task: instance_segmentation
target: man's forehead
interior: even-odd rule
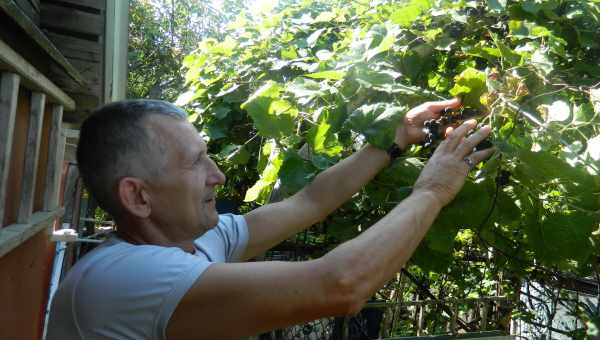
[[[181,120],[166,116],[154,115],[150,117],[150,123],[156,132],[160,134],[162,138],[166,139],[171,142],[174,146],[183,151],[188,150],[194,150],[195,153],[202,151],[206,149],[206,143],[194,126],[185,120]]]

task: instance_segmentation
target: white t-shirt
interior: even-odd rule
[[[201,274],[213,263],[238,261],[245,250],[248,240],[248,228],[242,215],[220,215],[218,225],[194,241],[196,249],[195,255],[188,253],[176,247],[166,247],[150,245],[134,245],[114,237],[102,244],[78,261],[69,272],[57,291],[52,302],[47,336],[47,340],[96,339],[164,339],[168,322],[178,303]]]

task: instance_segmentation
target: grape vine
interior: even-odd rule
[[[310,235],[326,249],[365,230],[410,193],[412,184],[443,133],[440,127],[473,117],[492,128],[491,141],[499,153],[474,169],[458,197],[443,210],[411,261],[410,270],[433,283],[443,277],[448,286],[437,292],[459,297],[490,293],[495,285],[480,285],[484,281],[500,282],[505,291],[515,291],[515,282],[534,273],[572,273],[583,276],[597,272],[600,253],[600,117],[600,2],[592,0],[505,1],[385,0],[362,2],[297,0],[263,14],[242,14],[229,26],[223,40],[206,39],[185,61],[188,90],[177,101],[189,109],[190,119],[210,140],[209,145],[229,179],[220,194],[235,200],[245,200],[248,208],[268,202],[275,188],[279,197],[295,193],[320,172],[367,143],[382,147],[392,144],[394,128],[408,109],[424,101],[460,96],[465,107],[424,125],[429,138],[393,164]],[[492,248],[493,260],[466,261],[467,257],[485,257]]]

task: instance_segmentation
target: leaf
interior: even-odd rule
[[[217,105],[217,106],[211,109],[216,119],[223,119],[231,112],[231,108],[229,106],[221,105]]]
[[[586,155],[592,159],[596,161],[600,161],[600,135],[598,135],[588,140],[587,143]]]
[[[570,117],[571,111],[569,104],[562,100],[558,100],[549,105],[541,105],[545,108],[547,115],[546,122],[554,122],[552,121],[561,122],[566,121]]]
[[[332,132],[332,126],[328,120],[329,116],[329,112],[324,112],[319,119],[318,125],[310,129],[307,136],[307,140],[312,147],[314,152],[319,154],[323,154],[330,157],[338,157],[343,150],[343,147],[340,143],[337,138]]]
[[[544,73],[546,75],[550,74],[554,69],[554,64],[553,62],[545,51],[544,51],[540,49],[535,51],[531,57],[531,63]]]
[[[424,12],[431,8],[431,3],[427,0],[411,0],[405,5],[400,7],[393,12],[391,14],[389,18],[392,22],[399,25],[403,27],[408,27]]]
[[[487,5],[488,9],[492,12],[504,12],[506,8],[507,2],[507,0],[487,0]]]
[[[247,190],[244,200],[246,202],[250,202],[255,201],[260,204],[265,204],[277,179],[283,160],[283,155],[278,152],[272,152],[269,158],[269,160],[259,179],[251,188]]]
[[[453,96],[461,96],[463,105],[467,107],[471,107],[478,108],[482,107],[480,100],[481,97],[487,90],[485,73],[472,68],[468,68],[455,77],[455,86],[448,92]]]
[[[590,89],[589,93],[590,99],[591,104],[593,105],[594,111],[596,114],[600,114],[600,88],[596,88],[594,89]]]
[[[312,46],[313,48],[321,35],[326,29],[327,28],[321,28],[312,33],[311,35],[307,37],[306,41],[308,46],[312,48]]]
[[[402,30],[396,25],[390,24],[388,21],[385,26],[386,28],[386,36],[381,40],[380,44],[376,47],[367,51],[366,56],[366,60],[368,61],[378,54],[388,51],[394,44],[398,35]]]
[[[546,213],[538,225],[528,225],[526,228],[527,238],[531,246],[536,254],[536,258],[543,263],[548,264],[558,264],[562,262],[566,259],[570,259],[581,262],[586,261],[592,251],[593,246],[589,239],[592,232],[598,228],[598,219],[584,213]]]
[[[250,98],[239,107],[247,111],[252,118],[257,129],[262,136],[269,138],[281,138],[293,134],[295,125],[294,119],[298,114],[298,110],[290,103],[284,100],[280,99],[280,94],[283,90],[282,86],[275,82],[269,81],[250,96]]]
[[[380,103],[371,105],[364,105],[352,112],[345,123],[353,130],[363,134],[369,143],[379,148],[386,149],[393,143],[396,128],[406,112],[406,108],[401,106],[396,106],[385,103]]]
[[[250,154],[243,145],[228,144],[230,145],[226,145],[220,152],[218,156],[228,162],[235,164],[247,164],[250,158]]]
[[[316,79],[340,80],[343,79],[346,73],[344,71],[328,70],[329,71],[324,71],[315,73],[305,74],[304,76]]]
[[[511,36],[521,39],[526,38],[535,38],[548,37],[552,35],[552,34],[546,27],[538,25],[526,21],[514,20],[509,20],[508,23],[509,29]]]
[[[297,152],[293,151],[286,151],[283,162],[279,171],[279,177],[281,180],[281,186],[290,195],[298,191],[308,184],[316,174],[315,168],[310,163],[299,156]]]

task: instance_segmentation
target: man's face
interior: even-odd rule
[[[149,120],[149,124],[157,138],[156,143],[165,143],[166,155],[156,155],[160,157],[165,157],[164,173],[151,183],[149,183],[152,206],[151,218],[158,223],[164,232],[174,239],[196,238],[218,223],[218,214],[215,207],[215,186],[225,183],[225,177],[208,155],[206,144],[196,130],[190,123],[162,116],[152,116]]]

